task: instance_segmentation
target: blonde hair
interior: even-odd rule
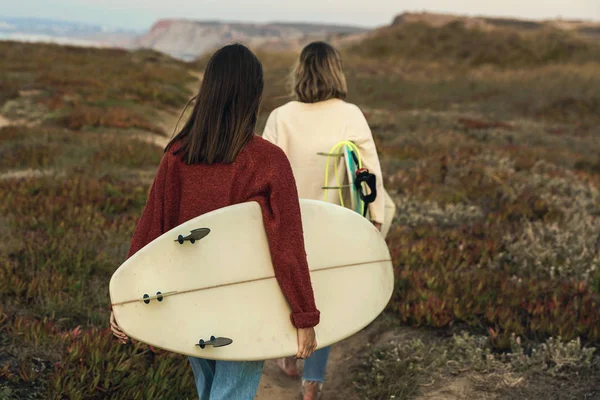
[[[314,103],[327,100],[334,98],[345,99],[347,95],[347,85],[342,62],[339,52],[330,45],[324,42],[313,42],[306,46],[301,52],[299,61],[296,66],[292,74],[293,86],[293,95],[300,101],[304,103]]]

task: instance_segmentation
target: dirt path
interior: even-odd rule
[[[51,169],[24,169],[20,170],[11,170],[0,173],[0,180],[6,180],[26,178],[36,178],[56,174],[56,171]]]
[[[373,350],[373,347],[378,347],[391,342],[406,341],[431,335],[431,333],[425,334],[423,330],[409,327],[402,327],[386,328],[385,317],[380,317],[371,325],[348,339],[333,346],[327,369],[326,381],[323,390],[323,400],[362,400],[355,390],[353,383],[353,371],[359,364],[364,356]],[[267,361],[256,399],[260,400],[277,400],[298,399],[300,384],[300,380],[287,377],[281,373],[273,361]],[[471,394],[469,381],[459,377],[451,382],[439,382],[429,388],[424,388],[424,394],[416,400],[462,400],[466,398],[479,398],[477,397],[464,397],[466,393]]]
[[[333,346],[328,365],[326,380],[323,390],[323,398],[327,400],[359,400],[358,396],[354,391],[352,384],[351,370],[359,361],[358,355],[365,350],[365,344],[370,342],[370,337],[378,328],[376,323],[374,325],[360,332],[348,339]],[[300,388],[300,379],[290,378],[281,373],[273,361],[267,361],[256,400],[276,400],[297,399]]]
[[[352,375],[354,370],[359,364],[364,356],[377,347],[394,342],[410,341],[419,338],[425,340],[430,340],[436,336],[432,331],[408,327],[401,327],[387,328],[384,321],[385,317],[381,317],[370,326],[346,340],[334,345],[330,357],[327,369],[326,381],[323,390],[323,400],[362,400],[354,388]],[[415,400],[462,400],[466,399],[493,400],[499,398],[495,394],[478,391],[473,383],[477,378],[483,380],[486,376],[474,376],[466,374],[458,376],[449,376],[425,386],[421,387],[421,393]],[[295,400],[299,399],[300,380],[287,377],[281,373],[273,361],[267,361],[256,398],[258,400]]]
[[[148,143],[153,144],[161,148],[164,148],[168,143],[170,139],[169,137],[160,136],[152,133],[148,133],[144,134],[140,134],[132,136],[132,139],[137,140]]]
[[[0,115],[0,128],[1,128],[12,125],[11,124],[11,122],[7,119],[4,116]]]

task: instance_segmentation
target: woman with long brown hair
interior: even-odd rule
[[[260,204],[277,280],[291,308],[291,323],[297,328],[298,342],[297,358],[308,358],[316,347],[314,327],[319,323],[320,316],[315,304],[305,252],[298,193],[288,159],[281,149],[255,135],[255,127],[264,84],[261,63],[250,50],[241,45],[229,45],[217,51],[208,63],[192,114],[178,134],[167,145],[144,210],[135,230],[129,253],[129,257],[163,233],[197,216],[234,204],[255,201]],[[264,362],[238,362],[216,361],[190,357],[199,397],[203,400],[253,399],[258,388]],[[111,327],[115,335],[125,344],[128,340],[111,314]]]
[[[365,167],[376,176],[376,189],[381,195],[376,197],[374,202],[370,203],[368,211],[372,222],[380,229],[384,221],[385,201],[381,168],[373,138],[366,119],[358,107],[344,101],[347,94],[347,86],[340,54],[329,44],[322,42],[315,42],[308,45],[303,49],[293,73],[293,95],[296,99],[274,110],[269,117],[264,131],[263,138],[281,147],[289,158],[298,187],[299,197],[320,200],[324,200],[325,194],[322,179],[328,159],[322,155],[342,141],[351,141],[358,147]],[[310,400],[318,398],[323,384],[330,347],[316,351],[304,364],[302,388],[303,399]],[[278,360],[278,365],[288,376],[297,376],[296,360],[289,358]],[[325,186],[334,187],[338,183],[333,175]],[[329,196],[329,201],[339,204],[339,196]]]

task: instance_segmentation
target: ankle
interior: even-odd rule
[[[319,391],[321,390],[323,386],[323,382],[318,381],[314,381],[302,379],[302,386],[306,387],[310,386],[311,387],[317,387]]]
[[[319,400],[321,397],[321,392],[323,384],[324,383],[316,381],[312,381],[302,380],[301,398],[304,400]]]

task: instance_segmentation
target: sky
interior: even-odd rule
[[[158,18],[173,18],[257,22],[280,21],[337,23],[373,27],[389,24],[395,15],[408,11],[418,12],[423,11],[475,15],[517,17],[528,19],[545,19],[552,18],[600,20],[600,0],[295,0],[106,0],[0,0],[0,16],[48,18],[138,30],[148,29]]]

